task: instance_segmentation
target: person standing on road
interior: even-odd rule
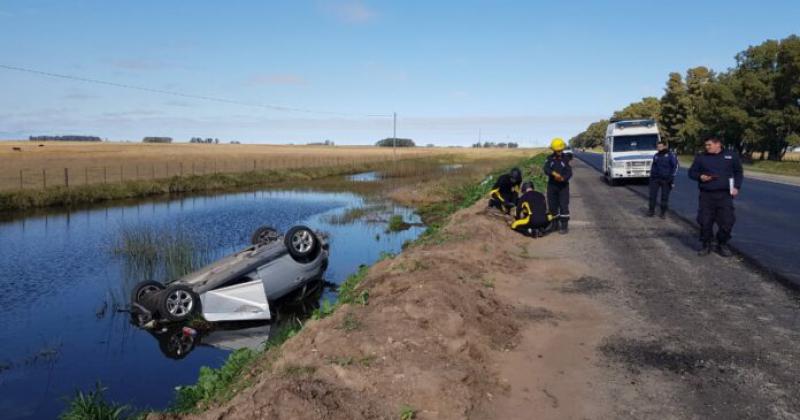
[[[569,182],[572,176],[572,169],[570,165],[570,156],[563,153],[566,145],[563,139],[559,138],[554,138],[551,142],[551,150],[554,152],[548,156],[543,168],[544,173],[548,177],[547,192],[547,200],[550,211],[554,216],[553,225],[553,230],[558,230],[560,227],[560,233],[564,234],[568,233],[568,223],[570,218],[569,207]]]
[[[669,196],[674,184],[674,179],[677,173],[678,167],[678,161],[677,156],[668,149],[666,142],[662,140],[658,142],[657,147],[658,152],[654,155],[650,173],[649,184],[649,207],[648,216],[652,218],[655,214],[656,203],[659,190],[661,191],[660,210],[660,217],[665,218],[668,207]]]
[[[737,196],[743,181],[743,170],[738,154],[723,150],[720,140],[714,136],[705,141],[705,152],[696,156],[692,165],[689,170],[689,177],[698,182],[699,190],[699,205],[697,221],[700,226],[702,247],[698,254],[702,256],[709,255],[712,251],[713,225],[717,223],[717,252],[724,257],[728,257],[732,255],[728,245],[735,220],[733,198]]]

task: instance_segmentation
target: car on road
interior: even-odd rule
[[[269,304],[293,292],[303,289],[321,278],[328,265],[329,248],[325,236],[304,226],[294,226],[283,236],[277,230],[266,226],[258,229],[252,236],[250,246],[165,285],[154,281],[143,281],[133,288],[131,298],[131,312],[136,314],[141,325],[147,325],[150,321],[161,322],[175,322],[186,321],[199,316],[210,322],[271,320]]]
[[[625,179],[648,178],[650,174],[650,167],[654,156],[657,151],[657,144],[660,140],[658,125],[654,119],[647,119],[616,120],[612,119],[608,126],[603,146],[603,171],[605,178],[610,185],[615,185],[621,180]]]

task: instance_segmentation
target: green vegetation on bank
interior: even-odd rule
[[[107,402],[103,394],[106,388],[102,387],[98,382],[94,391],[85,392],[77,391],[74,397],[68,401],[68,406],[59,416],[59,420],[110,420],[131,419],[138,418],[140,415],[133,414],[128,406]]]
[[[152,180],[132,181],[110,184],[95,184],[67,187],[59,186],[42,189],[29,189],[5,192],[0,192],[0,211],[12,211],[43,207],[83,205],[113,200],[143,198],[157,195],[229,190],[294,181],[302,181],[375,170],[386,165],[382,162],[326,167],[313,167],[292,169],[255,171],[238,173],[224,173],[199,175],[176,176],[169,178]]]
[[[693,153],[699,151],[705,138],[712,135],[720,137],[726,145],[735,148],[747,161],[756,156],[774,161],[782,160],[786,152],[793,147],[800,146],[800,44],[800,37],[792,35],[780,40],[769,40],[759,45],[750,47],[736,55],[736,66],[728,71],[717,73],[705,67],[688,68],[685,78],[679,73],[670,73],[662,98],[647,97],[614,113],[613,118],[653,118],[658,121],[664,138],[681,153]],[[609,120],[600,120],[589,125],[587,129],[570,140],[572,147],[596,147],[602,145]]]

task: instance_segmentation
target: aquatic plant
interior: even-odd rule
[[[64,412],[59,415],[59,419],[64,420],[116,420],[130,418],[134,416],[129,406],[125,405],[121,405],[106,401],[103,394],[106,389],[100,383],[96,383],[94,391],[87,392],[77,391],[74,397],[68,401],[68,405]]]
[[[126,278],[132,278],[136,281],[147,280],[157,280],[167,282],[174,280],[198,268],[210,260],[210,253],[207,248],[201,245],[192,235],[181,229],[174,229],[146,224],[125,226],[120,229],[118,242],[113,246],[113,254],[124,259],[126,271]]]
[[[411,225],[405,222],[402,215],[395,214],[390,217],[388,223],[387,232],[396,232],[409,229]]]

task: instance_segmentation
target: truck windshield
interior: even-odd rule
[[[644,135],[637,135],[615,136],[613,140],[613,152],[639,151],[647,151],[656,150],[656,145],[658,141],[658,136],[655,134],[646,134]]]

